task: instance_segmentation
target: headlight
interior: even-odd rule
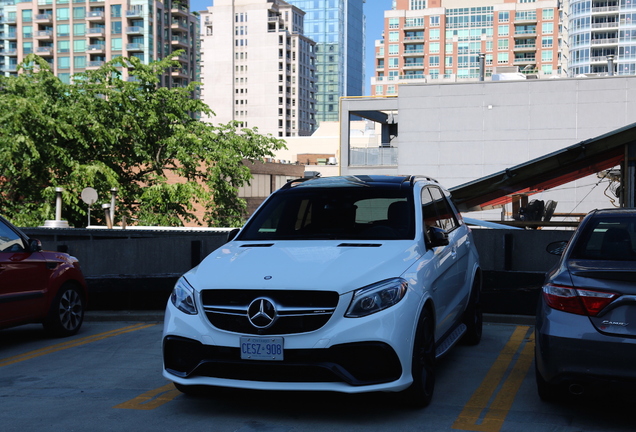
[[[351,303],[345,315],[347,317],[354,318],[366,316],[382,310],[392,306],[399,302],[405,296],[408,286],[408,282],[401,278],[393,278],[360,289],[355,292]]]
[[[187,314],[194,315],[198,313],[194,299],[194,290],[186,280],[184,277],[181,277],[175,285],[171,294],[170,299],[174,306],[181,311]]]

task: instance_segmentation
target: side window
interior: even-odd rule
[[[17,252],[25,250],[25,246],[21,238],[10,228],[0,221],[0,252]]]
[[[454,212],[440,189],[436,187],[428,187],[422,190],[422,201],[424,222],[427,227],[435,226],[447,232],[454,230],[459,225]]]

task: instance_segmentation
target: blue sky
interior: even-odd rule
[[[380,39],[382,32],[384,11],[391,9],[392,0],[367,0],[364,6],[364,10],[367,25],[366,32],[366,49],[365,53],[366,59],[365,71],[366,75],[365,81],[365,94],[370,96],[370,77],[374,75],[374,49],[375,40]],[[213,6],[213,0],[191,0],[191,11],[198,11],[204,10],[209,6]]]

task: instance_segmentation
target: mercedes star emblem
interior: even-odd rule
[[[252,301],[249,306],[247,311],[248,319],[253,326],[259,329],[265,329],[271,327],[276,320],[277,316],[275,305],[271,299],[261,297]]]

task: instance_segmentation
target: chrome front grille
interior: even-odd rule
[[[243,334],[266,335],[273,335],[303,333],[317,330],[326,324],[333,314],[338,302],[339,296],[336,292],[291,290],[204,290],[201,294],[206,317],[213,326],[219,329]]]

